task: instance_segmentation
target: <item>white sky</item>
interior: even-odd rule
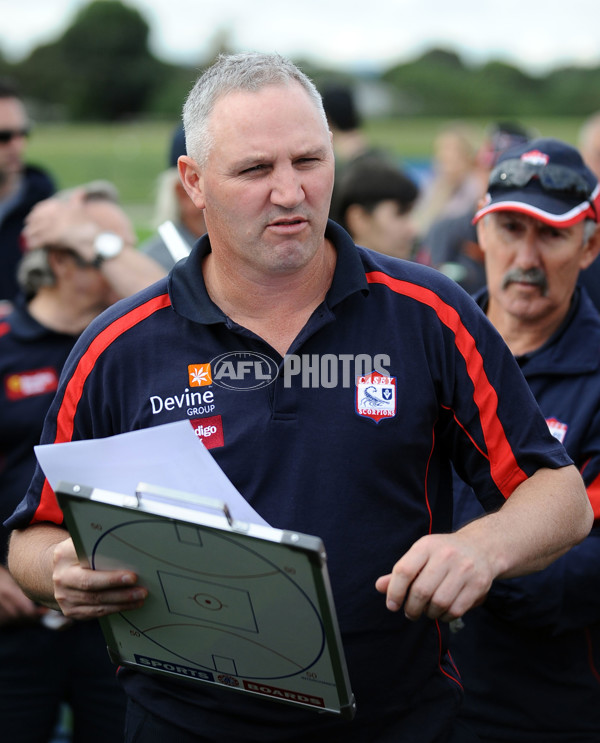
[[[154,54],[169,62],[198,64],[203,62],[216,33],[226,28],[235,51],[275,51],[294,58],[303,57],[338,68],[383,67],[411,59],[435,45],[457,51],[465,61],[478,63],[491,59],[501,59],[536,74],[566,64],[600,66],[600,6],[592,0],[570,0],[557,4],[543,0],[353,0],[297,0],[293,3],[280,0],[127,0],[127,4],[138,9],[151,27],[151,48]],[[37,45],[55,40],[71,24],[76,13],[89,0],[0,0],[0,49],[10,61],[19,60]]]

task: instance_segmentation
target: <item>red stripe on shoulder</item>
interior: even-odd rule
[[[454,333],[457,348],[465,361],[467,372],[474,386],[474,401],[478,409],[489,462],[491,475],[496,485],[506,498],[527,476],[518,465],[512,449],[497,414],[498,401],[497,392],[489,380],[484,369],[483,360],[472,335],[464,325],[456,309],[442,300],[434,291],[404,280],[394,278],[382,272],[368,272],[366,276],[368,283],[385,285],[394,292],[409,297],[430,307],[435,311],[440,321]]]
[[[95,337],[86,351],[81,357],[73,374],[67,384],[62,402],[57,415],[57,429],[54,443],[63,443],[71,440],[73,432],[75,414],[86,381],[101,354],[119,337],[155,312],[170,306],[170,296],[166,293],[154,298],[135,308],[112,323]],[[62,514],[50,484],[45,480],[40,499],[40,503],[31,522],[47,521],[62,523]]]
[[[170,302],[169,295],[165,293],[137,307],[115,321],[97,335],[81,358],[65,390],[65,395],[57,416],[57,429],[55,443],[66,442],[71,440],[76,409],[82,394],[85,383],[101,354],[117,339],[123,334],[155,312],[169,306]]]

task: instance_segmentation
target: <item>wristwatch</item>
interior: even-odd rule
[[[102,232],[96,236],[94,243],[95,257],[93,263],[94,267],[99,267],[104,261],[115,257],[119,255],[123,249],[124,245],[124,239],[117,234],[110,232]]]

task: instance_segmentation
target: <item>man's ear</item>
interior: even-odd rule
[[[356,204],[351,204],[346,210],[344,216],[344,220],[347,226],[349,232],[355,241],[359,243],[363,240],[366,232],[368,232],[370,223],[370,214],[366,211],[362,205]]]
[[[178,170],[182,184],[195,206],[201,210],[205,207],[202,172],[196,161],[192,158],[188,156],[180,156],[178,160]]]
[[[593,233],[584,246],[580,261],[580,270],[587,268],[596,259],[600,252],[600,225],[597,224],[595,232]]]

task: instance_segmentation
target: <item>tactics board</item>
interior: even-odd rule
[[[320,538],[259,525],[231,521],[221,503],[210,502],[208,510],[198,510],[196,496],[140,485],[135,497],[70,483],[59,483],[56,493],[80,559],[93,569],[127,568],[136,572],[149,594],[142,608],[101,618],[101,623],[111,658],[115,663],[151,673],[164,674],[194,683],[217,684],[237,691],[350,718],[355,711],[328,578],[325,550]]]

